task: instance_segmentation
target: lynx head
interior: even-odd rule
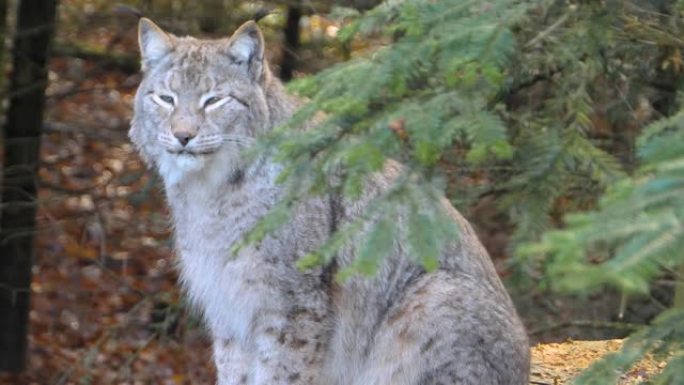
[[[189,37],[178,37],[165,32],[148,19],[142,18],[139,25],[139,40],[142,59],[143,78],[135,97],[134,115],[129,135],[147,163],[157,168],[167,184],[177,182],[187,176],[219,172],[228,175],[245,167],[239,153],[251,144],[259,134],[271,128],[275,113],[272,100],[281,97],[279,81],[271,76],[264,58],[264,39],[257,25],[251,21],[244,24],[230,37],[216,40],[202,40]]]

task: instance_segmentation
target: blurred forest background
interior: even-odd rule
[[[684,385],[684,114],[680,92],[684,63],[684,2],[672,0],[404,1],[345,0],[339,1],[140,0],[115,3],[100,0],[24,1],[0,1],[0,29],[5,41],[0,57],[6,75],[0,79],[3,111],[3,178],[0,244],[0,370],[24,371],[0,375],[0,384],[202,384],[214,381],[209,344],[197,319],[187,312],[176,283],[167,210],[158,179],[146,170],[126,137],[133,93],[140,79],[136,26],[141,14],[177,35],[227,36],[244,21],[260,15],[272,69],[312,103],[291,121],[291,129],[321,110],[328,114],[317,130],[304,133],[284,127],[263,141],[262,146],[289,165],[283,178],[294,197],[321,192],[316,182],[335,165],[346,169],[340,192],[353,197],[363,180],[389,156],[408,165],[406,178],[378,208],[379,219],[367,242],[372,253],[349,273],[372,274],[384,242],[395,234],[390,215],[397,204],[415,203],[415,220],[410,226],[416,258],[429,269],[442,240],[455,235],[430,204],[442,190],[475,226],[517,304],[533,342],[632,337],[621,354],[611,356],[581,378],[582,383],[609,384],[645,353],[662,354],[668,364],[655,383]],[[304,266],[324,262],[334,254],[334,245],[301,262]],[[273,216],[253,236],[257,240],[279,219]]]

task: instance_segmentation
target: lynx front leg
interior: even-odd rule
[[[216,366],[218,381],[217,385],[245,385],[249,384],[249,360],[247,356],[233,339],[214,338],[213,344],[214,360]]]
[[[253,374],[253,385],[316,385],[322,383],[322,364],[326,343],[326,339],[323,318],[311,310],[301,310],[296,313],[284,317],[280,315],[264,316],[260,323],[260,327],[255,332],[254,338],[256,358],[254,362]]]

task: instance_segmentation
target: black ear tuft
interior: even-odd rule
[[[262,19],[268,16],[274,12],[272,11],[274,10],[263,7],[256,12],[252,18],[252,20],[256,23],[257,23]]]

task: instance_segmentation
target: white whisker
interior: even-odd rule
[[[229,142],[238,144],[246,146],[255,143],[255,139],[250,137],[238,135],[224,134],[220,136],[223,143],[224,142]]]
[[[168,131],[159,132],[156,139],[165,147],[168,152],[175,154],[180,154],[184,153],[191,154],[208,154],[217,151],[220,147],[226,143],[232,143],[240,147],[248,147],[254,143],[255,139],[247,136],[228,134],[219,134],[199,135],[189,142],[187,146],[182,146],[174,136]]]

